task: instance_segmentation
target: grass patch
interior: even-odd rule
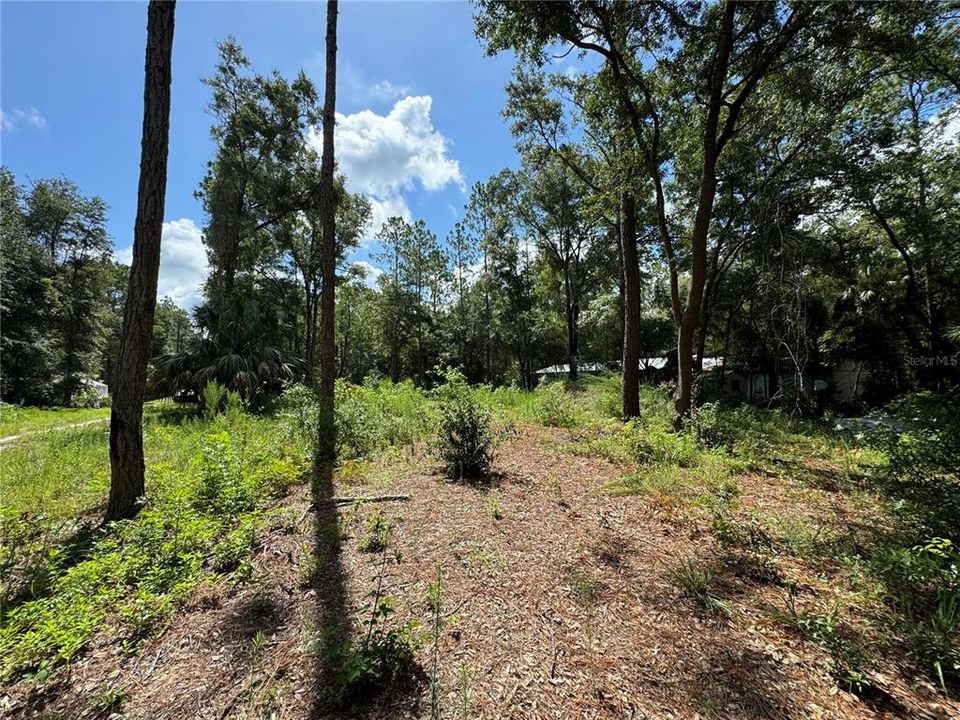
[[[291,484],[299,482],[308,466],[306,444],[290,444],[282,419],[240,414],[211,421],[195,419],[175,425],[153,424],[146,433],[148,502],[136,519],[117,523],[93,536],[82,554],[73,558],[63,551],[59,535],[66,517],[56,490],[73,485],[72,513],[104,493],[109,472],[105,435],[82,432],[64,455],[59,442],[49,437],[29,446],[2,453],[3,460],[16,474],[4,473],[3,544],[4,606],[0,612],[0,679],[26,676],[41,680],[82,651],[94,634],[104,632],[128,652],[136,652],[140,642],[158,630],[205,574],[228,573],[235,582],[250,577],[249,559],[255,545],[260,512]],[[27,462],[32,458],[43,461],[40,474]],[[33,489],[31,479],[40,477],[43,492]]]
[[[690,557],[681,560],[674,564],[667,565],[667,573],[673,583],[702,607],[710,612],[731,615],[733,611],[728,604],[718,597],[714,590],[715,580],[715,574],[709,568]]]
[[[49,408],[23,407],[4,403],[0,403],[0,437],[50,429],[60,425],[64,425],[102,418],[108,418],[110,414],[110,407],[92,408]]]

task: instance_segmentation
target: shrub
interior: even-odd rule
[[[203,402],[203,413],[205,417],[212,417],[221,411],[222,404],[225,400],[227,390],[217,382],[213,381],[208,381],[204,387],[202,396]]]
[[[385,381],[378,383],[366,382],[362,385],[353,385],[345,381],[338,381],[336,388],[335,420],[337,428],[337,442],[341,455],[349,457],[364,457],[388,446],[414,443],[426,433],[432,424],[432,417],[426,397],[408,381],[395,384]]]
[[[335,418],[338,445],[345,454],[357,457],[363,457],[379,449],[382,443],[382,438],[377,426],[377,408],[369,392],[363,392],[363,388],[356,390],[340,379],[337,383]]]
[[[702,447],[710,449],[722,448],[732,452],[735,441],[740,437],[737,429],[732,423],[726,422],[727,418],[721,414],[720,409],[716,403],[706,403],[696,408],[693,414],[692,424],[698,440]]]
[[[254,503],[253,488],[236,458],[229,434],[225,431],[211,435],[204,443],[201,452],[200,473],[194,493],[194,505],[198,510],[223,515],[235,515],[252,508]]]
[[[491,413],[457,369],[446,372],[446,382],[435,390],[439,407],[439,425],[436,443],[437,450],[452,478],[482,478],[488,475],[492,464],[494,440],[491,424]]]
[[[561,382],[552,382],[546,381],[541,383],[536,392],[538,400],[538,418],[542,424],[553,427],[573,427],[577,425],[576,409],[574,403]]]
[[[251,513],[241,519],[236,528],[227,533],[214,547],[214,568],[217,572],[230,573],[231,578],[238,582],[247,580],[252,576],[253,568],[249,560],[255,548],[258,519],[255,513]]]
[[[875,561],[875,568],[884,580],[892,600],[900,611],[901,621],[914,643],[918,657],[935,673],[943,687],[947,678],[960,676],[960,578],[960,549],[947,538],[933,538],[927,542],[908,548],[894,548],[880,554]]]
[[[236,418],[242,410],[242,400],[240,394],[230,390],[215,381],[208,381],[203,390],[203,415],[208,419],[222,413],[232,420]]]
[[[392,598],[388,596],[374,596],[371,617],[362,623],[363,638],[357,642],[346,640],[339,644],[326,647],[336,671],[334,679],[336,697],[341,704],[346,705],[356,700],[367,697],[388,686],[397,678],[410,671],[415,664],[415,653],[421,642],[418,623],[412,621],[388,629],[385,624],[394,611]]]
[[[675,432],[640,421],[632,421],[624,427],[621,436],[639,463],[670,464],[685,467],[691,464],[698,450],[695,436],[685,432]]]

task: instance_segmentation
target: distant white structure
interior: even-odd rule
[[[535,374],[543,376],[548,375],[560,375],[569,373],[569,364],[554,365],[535,371]],[[600,373],[610,368],[602,363],[577,363],[578,372],[591,373]]]
[[[106,398],[109,394],[108,385],[92,378],[82,378],[80,382],[83,387],[93,392],[97,398]]]
[[[639,358],[639,370],[644,371],[661,371],[667,368],[670,360],[667,356],[657,356],[653,357]],[[578,364],[578,371],[588,373],[597,373],[612,369],[619,369],[621,365],[619,360],[606,363],[591,362]],[[537,370],[534,374],[541,375],[561,375],[569,372],[569,364],[557,364]],[[722,365],[725,358],[719,357],[703,357],[703,371],[710,371]]]

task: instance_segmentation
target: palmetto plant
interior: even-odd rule
[[[274,314],[263,311],[256,301],[250,298],[238,298],[218,309],[206,304],[196,310],[196,320],[201,332],[185,352],[161,356],[155,359],[155,388],[165,394],[199,397],[205,384],[212,381],[239,393],[249,405],[260,405],[265,397],[279,392],[283,381],[295,376],[299,361],[275,341],[286,330]]]

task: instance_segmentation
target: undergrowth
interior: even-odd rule
[[[135,652],[143,640],[159,630],[205,574],[221,573],[240,583],[252,575],[249,559],[255,546],[261,511],[290,485],[300,481],[308,464],[305,446],[288,444],[281,420],[238,414],[209,421],[197,419],[174,426],[156,425],[147,432],[148,500],[134,520],[118,522],[92,536],[83,551],[73,556],[63,551],[51,516],[18,511],[9,506],[2,511],[4,596],[7,601],[0,616],[0,678],[7,681],[17,676],[45,680],[60,665],[73,659],[97,632],[113,637],[125,651]],[[86,446],[73,448],[81,461],[63,465],[69,481],[88,466],[105,473],[105,449],[88,440]],[[32,447],[28,452],[58,456],[57,448]]]

